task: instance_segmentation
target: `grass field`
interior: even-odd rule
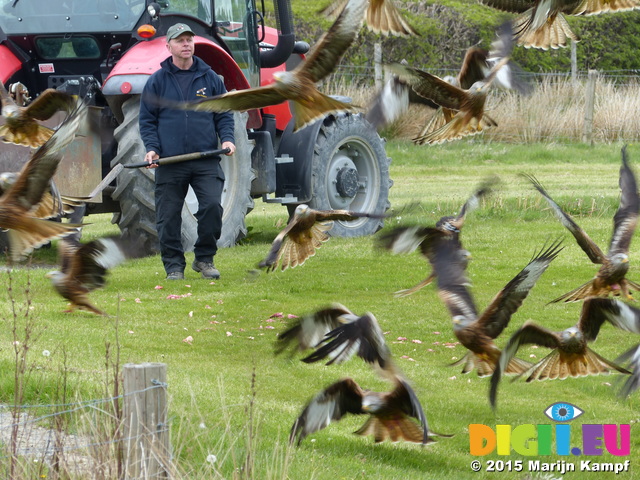
[[[183,478],[404,479],[558,478],[562,475],[528,472],[528,460],[575,463],[579,470],[580,460],[619,462],[631,459],[630,473],[568,473],[562,478],[640,478],[638,422],[640,415],[639,395],[623,400],[616,397],[618,377],[608,376],[533,383],[501,383],[496,413],[487,404],[488,379],[463,374],[449,363],[466,353],[453,336],[449,314],[437,297],[434,284],[407,298],[394,298],[393,292],[416,284],[431,270],[418,254],[392,256],[374,248],[374,238],[332,239],[302,266],[283,272],[253,272],[286,219],[286,209],[258,202],[247,220],[251,232],[241,245],[220,251],[215,260],[223,278],[213,283],[188,270],[185,282],[166,282],[158,256],[132,261],[112,270],[107,287],[90,295],[98,307],[112,314],[107,319],[83,312],[64,314],[65,301],[56,295],[44,275],[55,261],[54,250],[38,250],[33,259],[34,268],[17,267],[0,275],[13,290],[0,292],[3,326],[0,330],[0,402],[11,403],[14,397],[13,325],[22,332],[27,298],[33,323],[27,361],[30,373],[23,403],[52,404],[63,368],[69,397],[87,399],[105,396],[105,342],[120,346],[120,363],[165,362],[168,368],[172,441],[176,463]],[[433,224],[442,216],[456,213],[473,189],[489,174],[500,175],[500,188],[467,218],[461,241],[474,257],[468,268],[478,309],[483,310],[497,292],[524,267],[545,242],[563,236],[565,248],[547,270],[497,342],[499,346],[528,318],[557,331],[577,323],[580,304],[546,305],[548,301],[590,279],[597,270],[539,196],[518,173],[532,173],[603,249],[607,249],[619,196],[618,179],[621,145],[510,145],[469,141],[429,149],[396,140],[387,144],[394,184],[389,197],[395,212],[384,228],[407,223]],[[382,392],[390,388],[359,358],[339,366],[307,365],[290,356],[273,356],[275,336],[286,327],[287,315],[302,315],[338,301],[357,313],[372,312],[378,319],[397,363],[410,379],[426,411],[431,429],[456,435],[423,448],[412,444],[374,444],[371,438],[352,435],[365,419],[348,417],[306,438],[298,448],[287,448],[288,431],[307,400],[337,379],[351,375],[361,386]],[[556,401],[573,403],[585,413],[571,424],[572,446],[581,446],[580,424],[631,424],[631,457],[575,457],[518,455],[478,457],[486,468],[487,460],[525,461],[521,472],[471,472],[468,425],[553,424],[542,412]],[[639,340],[605,325],[592,349],[611,361]],[[106,216],[97,216],[84,230],[85,241],[117,230]],[[638,260],[639,241],[632,243],[630,278],[639,281]],[[529,361],[543,358],[547,349],[523,348],[518,356]],[[640,164],[640,147],[629,145],[631,165]],[[402,212],[401,207],[419,200],[420,207]],[[13,318],[11,297],[19,311]],[[206,462],[214,454],[215,463]]]

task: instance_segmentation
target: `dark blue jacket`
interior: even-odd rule
[[[181,88],[174,74],[178,69],[173,63],[170,56],[161,63],[161,69],[152,74],[144,88],[141,100],[139,120],[140,135],[147,151],[153,150],[163,157],[218,149],[218,135],[221,142],[229,141],[235,143],[233,115],[229,112],[217,113],[186,111],[161,107],[155,104],[150,98],[163,98],[173,101],[192,101],[207,96],[214,96],[227,92],[224,84],[218,76],[204,61],[194,56],[194,68],[196,73],[190,86],[188,98],[184,98]]]

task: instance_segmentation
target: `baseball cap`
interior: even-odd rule
[[[176,38],[184,33],[188,33],[192,35],[196,35],[189,26],[183,23],[178,23],[171,26],[167,31],[166,37],[167,41]]]

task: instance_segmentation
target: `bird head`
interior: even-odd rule
[[[0,174],[0,192],[4,192],[8,190],[15,182],[15,181],[18,176],[17,172],[4,172]]]
[[[51,271],[45,274],[45,277],[49,279],[55,284],[65,275],[61,272],[56,270],[57,271]]]
[[[575,326],[571,326],[573,327],[568,328],[561,333],[561,339],[563,343],[568,342],[576,342],[582,340],[582,334],[580,330]]]
[[[364,412],[369,413],[375,413],[381,410],[384,406],[384,402],[381,396],[374,392],[369,392],[363,396],[361,407]]]
[[[629,262],[629,258],[627,254],[623,253],[617,253],[611,257],[612,262],[616,265],[618,265],[625,264]]]
[[[309,206],[305,204],[301,204],[296,207],[296,208],[294,212],[294,216],[299,217],[305,217],[309,210]]]

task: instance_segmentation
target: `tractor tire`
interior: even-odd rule
[[[383,213],[391,206],[388,198],[389,190],[393,183],[389,174],[389,167],[391,159],[387,157],[383,142],[372,125],[367,122],[362,115],[347,114],[335,116],[331,122],[326,121],[317,134],[312,163],[312,198],[309,202],[310,207],[321,210],[345,209],[356,212]],[[338,237],[353,237],[371,235],[383,227],[383,219],[362,218],[350,222],[336,221],[328,234]]]
[[[123,169],[118,176],[116,186],[111,198],[119,203],[120,211],[113,215],[112,223],[117,223],[123,235],[138,239],[147,254],[154,254],[159,252],[159,243],[156,229],[154,191],[155,183],[153,170],[144,168],[130,169]],[[117,154],[111,162],[111,169],[120,163],[124,164],[143,161],[146,153],[143,143],[140,138],[138,121],[140,100],[140,96],[133,96],[122,104],[123,121],[113,132],[118,145]],[[183,229],[189,226],[183,224]]]
[[[146,253],[151,254],[159,252],[159,242],[156,228],[154,191],[155,183],[153,170],[144,168],[137,169],[124,169],[118,176],[116,188],[112,195],[113,200],[119,202],[120,212],[115,214],[112,222],[117,223],[123,235],[132,236],[144,244]],[[250,163],[250,147],[245,127],[246,118],[236,114],[236,153],[231,157],[223,156],[222,165],[226,177],[222,200],[224,210],[222,235],[218,242],[219,247],[231,246],[246,234],[245,216],[253,207],[253,200],[250,195],[251,182],[253,178]],[[119,163],[129,163],[143,160],[146,152],[139,133],[139,114],[140,96],[135,96],[122,103],[123,121],[114,131],[115,138],[118,143],[118,151],[111,163],[112,168]],[[191,188],[182,211],[182,243],[185,251],[192,251],[197,237],[197,222],[194,215],[197,210],[197,202]]]

